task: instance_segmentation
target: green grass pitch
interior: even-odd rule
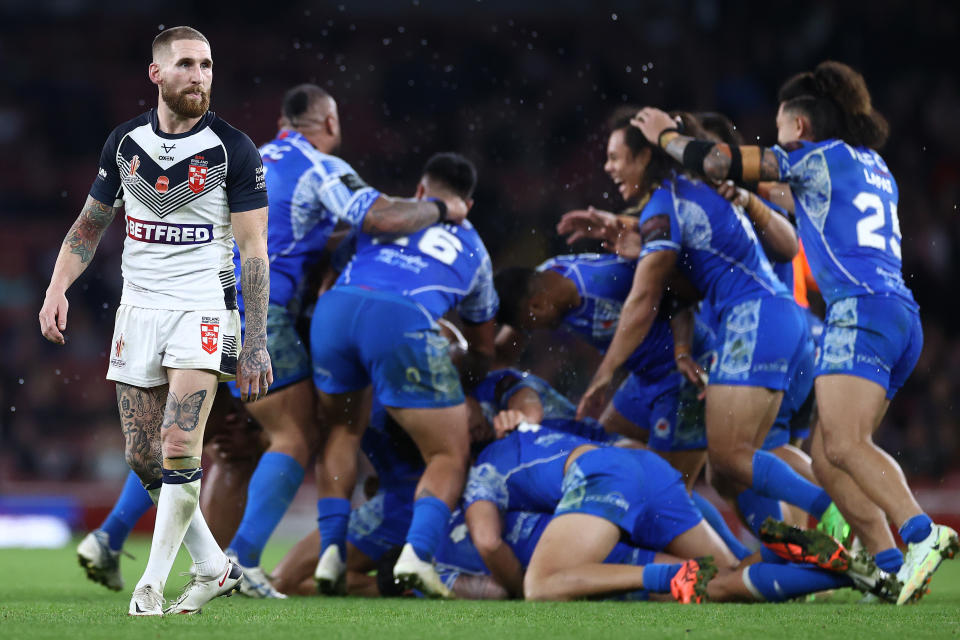
[[[126,615],[131,590],[147,560],[148,539],[136,536],[126,547],[137,559],[121,559],[128,587],[117,594],[87,581],[77,563],[73,545],[59,550],[0,550],[0,639],[54,638],[58,640],[183,638],[261,640],[268,638],[373,638],[391,640],[403,638],[471,640],[475,638],[506,640],[569,638],[692,638],[697,637],[751,639],[893,638],[960,638],[960,561],[946,561],[933,581],[933,592],[916,606],[857,605],[858,594],[847,590],[814,602],[767,605],[708,604],[699,606],[653,603],[576,602],[570,603],[479,602],[442,602],[399,599],[297,598],[266,603],[237,596],[212,602],[201,615],[153,619],[131,618]],[[182,552],[167,584],[167,599],[175,598],[186,579],[176,574],[189,566]],[[264,558],[266,567],[274,565],[287,545],[277,544],[269,546]]]

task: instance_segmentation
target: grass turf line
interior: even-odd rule
[[[121,558],[126,588],[117,594],[88,581],[77,564],[74,545],[58,550],[0,550],[0,638],[55,638],[59,640],[150,638],[185,632],[205,640],[284,637],[289,638],[377,638],[381,640],[408,638],[524,640],[564,637],[581,638],[683,637],[744,638],[774,635],[778,640],[790,638],[817,639],[836,637],[847,639],[900,636],[909,639],[960,637],[960,561],[945,561],[932,583],[933,591],[916,606],[858,605],[859,594],[846,590],[814,603],[682,606],[677,604],[592,602],[560,603],[414,601],[404,599],[294,598],[284,601],[259,601],[236,596],[212,602],[200,616],[153,619],[130,618],[126,614],[130,594],[148,557],[148,539],[137,536],[126,546],[138,559]],[[167,584],[167,600],[173,600],[187,579],[176,574],[189,568],[189,561],[182,552]],[[265,554],[265,566],[272,566],[286,549],[286,545],[270,545]]]

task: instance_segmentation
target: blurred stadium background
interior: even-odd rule
[[[391,194],[411,194],[423,163],[434,151],[459,150],[478,163],[480,182],[473,215],[497,266],[531,265],[567,249],[553,228],[561,213],[590,204],[614,211],[621,203],[602,169],[606,117],[613,108],[626,103],[725,112],[750,140],[773,144],[776,89],[785,78],[826,58],[841,59],[862,71],[893,132],[884,154],[899,183],[905,276],[922,307],[926,344],[920,364],[890,410],[877,439],[900,460],[928,511],[960,514],[960,418],[954,402],[960,394],[960,327],[956,320],[956,285],[960,277],[960,77],[953,54],[960,29],[960,5],[950,2],[729,2],[710,0],[592,2],[520,0],[342,0],[331,2],[226,3],[147,0],[106,5],[88,0],[0,0],[0,216],[0,514],[50,511],[63,515],[76,529],[96,524],[118,492],[125,471],[113,386],[104,381],[112,323],[120,292],[121,224],[114,222],[88,271],[71,289],[67,348],[44,342],[36,318],[59,245],[87,194],[102,143],[113,127],[156,104],[156,91],[146,77],[150,40],[165,25],[189,24],[202,30],[212,42],[215,63],[212,108],[260,144],[272,138],[283,90],[308,80],[328,88],[339,104],[345,140],[341,153],[369,183]],[[564,336],[555,336],[527,365],[574,396],[585,386],[595,361]]]

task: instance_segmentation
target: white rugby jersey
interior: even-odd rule
[[[121,304],[139,307],[175,310],[236,309],[236,283],[232,258],[234,242],[229,213],[248,211],[268,206],[261,156],[249,138],[210,111],[187,133],[169,134],[160,131],[154,109],[114,129],[102,150],[98,174],[89,193],[98,202],[124,207],[126,234],[122,258],[123,288]]]

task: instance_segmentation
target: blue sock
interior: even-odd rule
[[[876,564],[880,569],[889,573],[896,573],[902,567],[904,560],[903,554],[898,548],[894,547],[880,552],[875,555],[875,560]]]
[[[739,508],[750,530],[758,537],[760,527],[767,517],[772,517],[776,520],[782,520],[783,516],[780,501],[776,499],[763,496],[751,489],[747,489],[739,494],[736,499]]]
[[[691,491],[691,496],[694,502],[707,522],[720,536],[729,548],[740,561],[751,554],[750,550],[739,541],[727,525],[721,514],[711,502],[695,491]]]
[[[152,500],[136,474],[131,471],[127,477],[123,489],[112,510],[103,523],[99,528],[108,534],[109,540],[108,546],[115,551],[120,550],[136,523],[153,504]]]
[[[844,574],[827,572],[814,567],[808,567],[791,564],[777,565],[758,563],[750,566],[744,571],[743,578],[748,587],[752,586],[751,591],[759,592],[767,602],[781,602],[811,593],[832,589],[852,586],[852,580]]]
[[[227,547],[236,553],[239,563],[246,567],[259,567],[262,552],[269,538],[286,511],[303,480],[304,470],[296,460],[287,454],[276,452],[267,452],[261,458],[249,482],[246,505],[243,518],[232,541]]]
[[[794,471],[790,466],[769,452],[757,450],[753,457],[753,479],[752,488],[763,496],[785,501],[801,508],[818,519],[829,506],[832,500],[823,489],[813,484]]]
[[[899,530],[901,537],[905,543],[917,543],[922,541],[930,535],[933,523],[930,517],[924,513],[912,517],[903,524]]]
[[[671,580],[683,566],[682,564],[650,564],[643,567],[643,576],[644,590],[654,593],[670,593],[670,584]]]
[[[774,552],[764,545],[760,546],[761,557],[761,561],[770,564],[788,564],[788,561],[780,557]]]
[[[342,561],[346,561],[346,537],[348,528],[350,511],[350,501],[342,498],[322,498],[317,502],[318,514],[318,527],[321,539],[320,557],[331,544],[338,545]]]
[[[425,561],[432,561],[434,554],[446,532],[451,513],[449,507],[441,500],[432,496],[418,498],[414,503],[412,520],[406,539],[412,546],[418,557]]]

